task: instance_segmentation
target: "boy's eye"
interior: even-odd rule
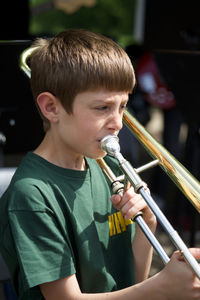
[[[105,106],[101,106],[103,107],[98,107],[95,109],[102,111],[107,109],[109,107]]]
[[[121,109],[125,109],[127,105],[127,103],[121,105]]]
[[[104,106],[99,106],[94,108],[99,111],[103,111],[107,110],[112,109],[112,107],[108,105],[102,105]],[[128,103],[124,103],[120,105],[120,109],[122,109],[122,110],[126,108],[127,104]]]

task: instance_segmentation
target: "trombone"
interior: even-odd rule
[[[140,123],[125,109],[123,116],[123,122],[130,130],[146,149],[155,160],[137,169],[133,168],[129,162],[124,158],[120,152],[119,142],[118,137],[112,135],[104,137],[101,143],[101,148],[111,156],[117,159],[124,174],[126,180],[130,181],[136,192],[140,193],[151,209],[167,233],[177,249],[181,252],[181,254],[191,267],[198,278],[200,279],[200,268],[198,262],[192,255],[178,234],[171,225],[146,189],[146,184],[141,179],[139,175],[140,172],[156,165],[160,165],[160,166],[174,182],[177,186],[184,194],[198,211],[200,213],[200,184],[166,149],[154,139]],[[138,213],[133,219],[137,223],[161,258],[165,265],[169,262],[169,258],[160,244],[146,224],[142,217],[142,213]],[[117,178],[112,171],[107,165],[103,159],[97,159],[97,162],[106,176],[107,176],[115,193],[123,194],[124,186],[121,182],[121,179]],[[37,47],[33,47],[24,50],[20,57],[20,67],[26,75],[30,78],[31,74],[31,70],[27,63],[28,58]]]
[[[153,165],[159,163],[158,159],[152,163],[147,164],[138,170],[133,168],[131,164],[126,160],[120,152],[119,140],[116,135],[108,135],[101,140],[101,148],[109,155],[117,159],[126,179],[131,183],[134,188],[135,192],[140,193],[143,198],[151,209],[177,249],[179,250],[181,254],[191,267],[198,278],[200,279],[200,267],[196,259],[192,255],[178,234],[174,229],[160,209],[149,193],[146,188],[146,183],[142,181],[139,175],[140,171],[147,169]],[[159,242],[152,233],[143,219],[141,213],[138,213],[133,219],[140,227],[143,232],[161,258],[164,264],[168,264],[169,258]],[[113,191],[122,195],[124,186],[120,186],[120,178],[116,178],[112,172],[112,171],[102,159],[97,160],[104,173],[110,180]]]

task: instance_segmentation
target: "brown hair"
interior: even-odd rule
[[[38,47],[31,56],[30,66],[31,68],[31,86],[34,99],[42,92],[49,92],[56,96],[68,113],[72,113],[73,109],[73,101],[76,95],[81,92],[103,88],[112,91],[124,91],[131,93],[135,83],[135,77],[131,61],[125,51],[116,43],[111,39],[101,35],[82,29],[70,29],[60,33],[53,38],[47,39],[39,38],[32,45]]]

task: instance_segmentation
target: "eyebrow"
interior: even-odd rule
[[[104,103],[108,104],[110,103],[114,103],[117,101],[113,99],[94,99],[94,102],[97,103]],[[127,97],[126,99],[122,99],[121,103],[122,102],[123,103],[127,103],[129,99]]]

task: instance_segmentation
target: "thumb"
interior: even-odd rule
[[[121,201],[121,196],[117,194],[115,194],[111,196],[111,199],[110,199],[113,205],[113,206],[117,207],[117,206]]]

